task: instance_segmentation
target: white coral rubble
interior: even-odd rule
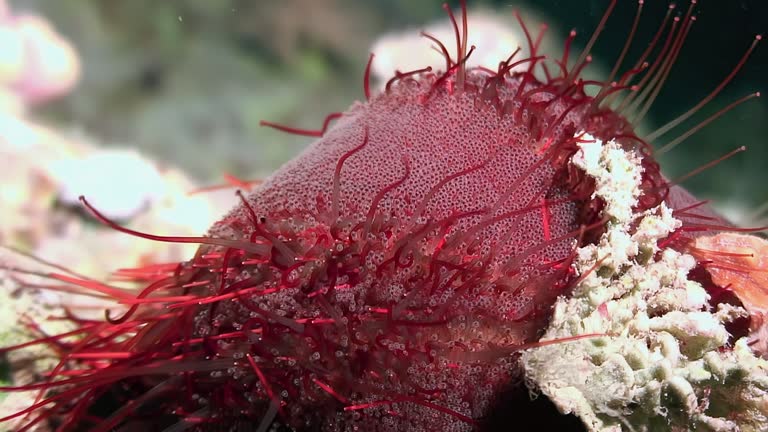
[[[722,305],[715,309],[708,305],[709,296],[702,286],[686,277],[697,262],[694,258],[671,249],[658,250],[657,241],[666,237],[681,224],[665,204],[639,214],[632,211],[639,195],[641,169],[637,155],[624,150],[615,142],[606,143],[589,136],[582,136],[584,143],[571,161],[596,180],[596,195],[605,201],[605,212],[609,219],[607,229],[597,244],[585,246],[578,251],[575,268],[582,277],[570,298],[560,298],[555,306],[551,324],[542,340],[560,339],[593,334],[597,336],[530,349],[521,356],[528,380],[551,399],[562,412],[577,414],[591,431],[636,431],[677,430],[748,431],[768,430],[768,363],[754,354],[743,337],[727,348],[730,336],[724,324],[748,313],[741,308]]]

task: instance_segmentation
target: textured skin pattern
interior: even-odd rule
[[[581,207],[566,190],[567,156],[587,109],[533,84],[519,90],[520,76],[503,80],[490,103],[479,91],[487,84],[487,73],[470,74],[466,92],[452,92],[453,79],[432,88],[437,77],[430,75],[397,83],[390,91],[351,108],[326,135],[281,169],[210,231],[212,236],[239,240],[252,238],[271,249],[258,266],[242,266],[242,259],[227,262],[230,278],[223,284],[216,278],[207,296],[229,291],[226,285],[249,286],[249,280],[274,293],[237,296],[237,301],[218,303],[197,315],[196,334],[213,335],[280,317],[271,324],[269,336],[233,348],[235,353],[259,355],[268,383],[284,394],[286,418],[292,427],[328,430],[435,431],[468,430],[485,414],[498,391],[515,376],[514,358],[508,355],[535,339],[546,322],[550,305],[571,277],[568,263],[579,236]],[[519,95],[538,88],[526,105],[519,103]],[[333,320],[334,324],[306,325],[306,319]],[[261,383],[256,393],[268,393]]]

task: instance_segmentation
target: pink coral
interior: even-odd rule
[[[12,14],[5,0],[0,0],[0,45],[3,53],[0,57],[0,76],[1,84],[27,104],[35,104],[54,98],[67,92],[73,87],[79,78],[80,67],[77,55],[71,44],[58,34],[46,20],[38,16],[27,14]]]

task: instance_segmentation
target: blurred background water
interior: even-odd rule
[[[68,95],[35,108],[34,117],[61,130],[83,132],[103,146],[133,146],[151,157],[180,167],[202,182],[220,182],[223,171],[246,178],[263,177],[304,148],[312,140],[284,134],[258,126],[262,119],[309,128],[319,126],[327,113],[344,109],[362,96],[362,76],[369,49],[382,33],[408,29],[413,32],[434,20],[446,19],[438,1],[384,0],[110,0],[10,0],[13,11],[32,11],[48,19],[59,33],[75,46],[83,67],[78,86]],[[750,150],[685,183],[702,197],[712,197],[749,213],[768,199],[768,101],[766,97],[746,103],[698,133],[662,159],[671,178],[681,175],[743,144]],[[678,115],[700,100],[726,76],[757,33],[768,30],[768,7],[763,0],[715,1],[700,1],[697,23],[693,26],[681,56],[647,120],[649,131]],[[469,0],[471,9],[484,8],[511,27],[518,28],[511,11],[519,6],[525,15],[538,15],[562,36],[572,27],[579,31],[578,44],[584,44],[607,6],[608,0],[546,0],[523,2]],[[726,90],[692,119],[660,141],[665,143],[732,101],[750,92],[768,89],[768,47],[762,45]],[[636,1],[621,1],[594,50],[596,60],[609,68],[622,46],[636,9]],[[646,0],[644,15],[632,53],[637,55],[654,33],[666,10],[667,1]],[[678,8],[682,13],[688,4],[681,1]],[[427,48],[428,40],[416,41]]]

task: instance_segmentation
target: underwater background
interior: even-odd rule
[[[154,159],[177,166],[202,182],[220,181],[222,171],[245,178],[263,177],[296,154],[312,140],[280,133],[258,126],[263,119],[309,128],[319,125],[327,113],[346,109],[352,101],[362,99],[362,75],[367,55],[378,35],[399,30],[415,31],[435,20],[446,20],[440,1],[380,0],[180,0],[166,1],[144,0],[116,1],[92,0],[10,0],[13,11],[32,11],[48,19],[55,29],[75,47],[83,68],[77,86],[67,95],[34,108],[34,117],[59,129],[82,132],[103,146],[133,146]],[[681,175],[744,144],[749,150],[684,183],[703,198],[712,198],[746,216],[768,201],[768,172],[768,101],[765,97],[747,102],[699,132],[661,159],[670,178]],[[768,5],[761,0],[716,1],[699,1],[697,24],[693,26],[681,56],[645,122],[648,131],[667,122],[697,103],[726,76],[757,33],[768,30]],[[545,0],[522,2],[469,0],[470,9],[485,9],[517,32],[512,10],[520,8],[524,17],[533,15],[549,24],[556,34],[565,35],[571,27],[578,29],[577,46],[585,44],[609,1],[605,0]],[[759,46],[748,63],[724,91],[662,142],[669,141],[722,107],[748,93],[768,89],[768,48]],[[594,51],[596,62],[609,69],[622,47],[636,9],[636,1],[620,1]],[[641,51],[663,18],[668,1],[647,1],[630,59]],[[689,4],[682,0],[677,11],[682,14]],[[428,48],[428,40],[414,38],[414,42]],[[561,40],[550,40],[552,46],[558,47]]]

